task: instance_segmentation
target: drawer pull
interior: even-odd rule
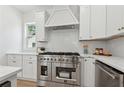
[[[123,31],[124,27],[121,27],[121,31],[122,29]]]
[[[32,62],[29,62],[29,64],[32,64]]]
[[[93,36],[90,36],[90,38],[93,38]]]
[[[118,28],[118,31],[122,30],[120,29],[122,28]]]
[[[16,63],[16,61],[13,61],[13,63]]]

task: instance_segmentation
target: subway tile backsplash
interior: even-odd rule
[[[42,42],[38,44],[38,47],[45,47],[47,51],[56,51],[71,52],[76,52],[83,53],[83,44],[88,44],[89,55],[90,54],[92,54],[93,53],[95,48],[99,47],[100,48],[106,48],[106,41],[79,41],[78,36],[78,29],[70,29],[66,30],[55,30],[47,31],[48,41],[49,42]]]
[[[122,37],[120,38],[107,41],[107,47],[109,50],[109,52],[110,50],[113,55],[114,56],[124,57],[124,37]]]

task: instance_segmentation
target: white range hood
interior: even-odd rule
[[[79,23],[77,19],[72,12],[68,6],[57,6],[55,7],[54,7],[52,12],[45,25],[45,27],[50,27],[65,26],[74,25],[79,24]]]

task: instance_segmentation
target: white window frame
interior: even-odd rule
[[[36,47],[34,48],[28,48],[27,43],[28,45],[27,38],[27,25],[33,24],[37,25],[36,24],[35,22],[26,22],[25,24],[24,22],[24,26],[23,37],[23,51],[36,51],[37,43],[36,43]],[[34,40],[36,41],[36,39]]]

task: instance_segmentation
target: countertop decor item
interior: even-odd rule
[[[95,51],[96,52],[92,54],[95,55],[99,55],[108,56],[112,56],[112,55],[109,51],[102,48],[96,48]]]
[[[88,45],[86,44],[83,45],[83,50],[84,54],[88,54]]]

